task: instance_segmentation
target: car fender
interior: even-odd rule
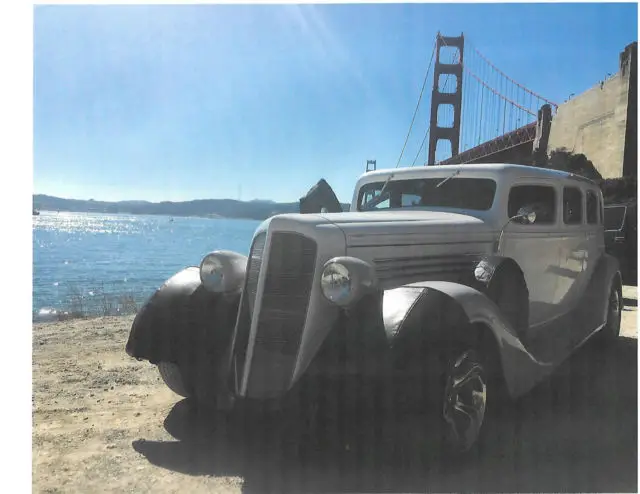
[[[178,362],[193,362],[198,354],[209,352],[215,356],[227,349],[235,323],[239,299],[239,295],[224,296],[207,291],[200,282],[199,267],[189,267],[174,275],[159,288],[137,314],[133,322],[126,346],[127,354],[138,359],[144,359],[154,363],[161,361]]]
[[[482,325],[491,331],[500,360],[500,367],[508,393],[513,398],[521,396],[554,370],[553,364],[538,361],[526,348],[518,337],[516,329],[511,326],[494,302],[476,288],[454,282],[436,281],[430,281],[411,284],[385,292],[386,302],[383,298],[383,318],[386,333],[392,345],[402,359],[403,355],[401,347],[404,340],[415,348],[416,340],[403,338],[412,333],[423,337],[425,344],[431,345],[444,340],[466,341],[473,344],[477,335],[474,325]]]
[[[516,261],[512,258],[493,255],[482,258],[474,267],[473,273],[468,275],[468,285],[487,295],[491,300],[496,301],[502,284],[506,283],[507,289],[516,291],[516,304],[506,315],[512,326],[521,334],[525,334],[529,326],[529,292],[524,273]]]
[[[468,279],[469,285],[481,291],[489,286],[502,270],[512,269],[522,273],[522,270],[514,259],[507,257],[492,255],[482,257],[474,266],[473,273],[469,273],[466,278]]]
[[[605,252],[598,261],[590,280],[586,291],[585,300],[585,310],[589,312],[587,317],[589,317],[605,324],[607,315],[609,294],[615,282],[622,285],[622,276],[620,270],[620,264],[617,258]]]

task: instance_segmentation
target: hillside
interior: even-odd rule
[[[265,200],[241,201],[226,199],[209,199],[178,202],[165,201],[157,203],[136,200],[113,202],[86,200],[68,199],[40,194],[35,194],[33,198],[33,207],[40,210],[53,211],[113,213],[158,215],[239,218],[261,220],[277,214],[299,212],[299,202],[281,203]],[[343,208],[348,209],[348,205],[343,204]]]

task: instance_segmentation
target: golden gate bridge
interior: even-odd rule
[[[458,37],[446,37],[438,33],[436,37],[428,66],[410,126],[396,166],[492,162],[515,162],[528,164],[532,161],[534,142],[543,122],[550,119],[557,109],[557,104],[529,89],[506,74],[497,67],[462,35]],[[415,139],[417,150],[408,145],[414,129],[416,119],[430,74],[433,82],[429,124],[418,147]]]

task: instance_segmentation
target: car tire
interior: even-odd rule
[[[605,325],[600,332],[600,340],[604,343],[610,344],[618,338],[620,333],[623,304],[622,290],[619,283],[615,282],[611,288],[607,304],[607,313]]]
[[[473,348],[461,347],[441,354],[439,360],[441,372],[438,380],[439,384],[435,399],[432,403],[432,413],[437,414],[438,435],[442,453],[448,457],[457,457],[469,455],[482,440],[487,418],[487,402],[489,382],[489,371],[480,352]]]
[[[498,349],[485,335],[474,344],[464,343],[452,343],[439,351],[435,349],[427,357],[434,360],[433,375],[426,376],[427,411],[429,435],[436,441],[434,445],[439,452],[443,467],[455,469],[469,461],[504,454],[514,442],[517,430],[517,421],[512,413],[514,403],[510,397],[503,377]],[[474,425],[467,421],[464,411],[470,404],[476,415]],[[433,461],[432,453],[424,449],[419,453],[423,461]],[[472,426],[467,436],[464,429],[467,424]],[[462,402],[462,407],[455,408],[458,401]],[[463,419],[456,424],[456,418]],[[474,393],[477,401],[474,405]]]
[[[156,364],[160,375],[167,386],[175,393],[183,397],[188,398],[194,396],[194,386],[185,377],[185,375],[177,364],[170,362],[163,361]]]

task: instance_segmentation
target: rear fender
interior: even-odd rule
[[[217,358],[228,346],[235,322],[240,294],[225,296],[207,291],[200,282],[199,269],[195,267],[189,267],[176,274],[161,286],[142,308],[135,317],[126,346],[127,354],[138,359],[145,359],[155,364],[160,361],[179,362],[193,362],[202,358],[203,354],[213,359]]]
[[[599,260],[587,287],[585,299],[585,306],[584,310],[587,314],[585,317],[604,325],[606,322],[608,307],[609,294],[615,284],[622,286],[622,276],[620,270],[620,264],[617,258],[609,254],[604,254]]]

